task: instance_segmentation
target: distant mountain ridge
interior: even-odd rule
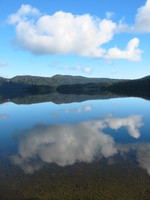
[[[29,76],[16,76],[12,78],[8,79],[9,78],[0,78],[0,84],[6,82],[6,83],[10,82],[16,84],[32,85],[41,85],[54,86],[72,84],[78,84],[95,83],[113,82],[117,82],[122,80],[121,79],[117,79],[103,78],[89,78],[80,76],[62,75],[56,75],[51,77],[47,77]]]
[[[57,99],[64,97],[67,98],[72,98],[72,95],[76,95],[76,99],[80,99],[81,95],[85,97],[89,99],[89,94],[93,99],[98,98],[105,97],[109,98],[109,96],[113,97],[118,96],[124,96],[141,97],[146,99],[150,99],[150,76],[147,76],[140,79],[129,80],[121,79],[97,78],[88,78],[80,76],[58,75],[49,78],[45,77],[29,76],[17,76],[9,79],[5,78],[0,78],[0,96],[1,102],[6,101],[19,101],[13,99],[24,99],[23,102],[35,102],[34,98],[38,103],[38,98],[44,101],[49,100],[54,98],[52,97],[57,97]],[[69,101],[64,99],[64,102]],[[47,98],[47,95],[51,97]],[[57,102],[61,102],[59,99]],[[45,97],[46,94],[46,99]]]
[[[61,85],[57,87],[57,91],[60,93],[65,94],[89,94],[93,95],[100,94],[105,92],[110,93],[116,95],[124,96],[137,97],[141,97],[146,99],[150,99],[150,76],[147,76],[140,79],[130,80],[126,80],[113,82],[97,83],[82,84],[66,85]]]

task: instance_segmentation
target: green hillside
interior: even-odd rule
[[[51,77],[46,77],[28,76],[17,76],[10,79],[8,79],[0,78],[0,82],[6,81],[8,84],[8,82],[27,85],[46,85],[55,86],[69,84],[78,84],[95,83],[112,82],[116,82],[121,80],[116,79],[102,78],[88,78],[80,76],[61,75],[56,75]]]

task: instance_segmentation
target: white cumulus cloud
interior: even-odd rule
[[[15,24],[20,22],[21,23],[22,21],[26,21],[28,20],[28,16],[34,16],[38,15],[36,16],[40,15],[40,11],[39,13],[38,9],[34,8],[30,5],[22,5],[21,8],[16,12],[18,13],[12,14],[12,15],[8,17],[8,22],[11,24]]]
[[[120,50],[120,49],[116,47],[112,48],[110,48],[105,56],[106,59],[111,59],[109,60],[118,59],[126,59],[130,61],[140,61],[141,59],[141,55],[143,51],[138,48],[139,44],[139,40],[138,38],[134,38],[128,42],[127,46],[124,50]]]
[[[41,14],[39,10],[29,5],[22,5],[20,9],[15,13],[8,17],[8,23],[15,26],[16,34],[15,44],[20,47],[31,52],[36,55],[49,54],[74,54],[87,57],[92,57],[106,59],[125,59],[129,61],[140,61],[142,52],[138,47],[139,43],[139,39],[135,38],[129,41],[125,50],[121,50],[117,47],[111,48],[107,50],[102,46],[109,42],[113,39],[114,34],[126,31],[132,28],[120,21],[118,25],[110,19],[114,13],[108,12],[106,14],[106,19],[101,19],[94,17],[89,14],[75,15],[61,11],[56,12],[51,15]],[[136,17],[136,21],[135,30],[141,20],[139,20],[143,9],[147,11],[149,7],[149,0],[148,0],[145,6],[139,9]],[[88,67],[80,69],[86,73],[90,73],[91,69]],[[148,18],[144,17],[142,19],[146,20]],[[142,24],[148,24],[147,22]]]
[[[150,0],[146,0],[145,4],[139,8],[138,8],[137,12],[135,16],[135,21],[134,25],[130,25],[126,23],[124,17],[123,18],[119,23],[117,27],[116,28],[116,33],[120,33],[124,32],[131,33],[150,33]]]
[[[16,26],[16,43],[23,48],[28,50],[35,54],[69,54],[74,53],[83,56],[101,57],[105,51],[100,47],[105,43],[109,42],[112,38],[114,34],[114,30],[117,25],[110,20],[106,19],[101,20],[97,18],[95,18],[88,14],[80,15],[74,15],[71,13],[66,13],[62,11],[57,12],[52,15],[44,15],[40,16],[39,11],[35,8],[33,8],[29,5],[24,5],[15,13],[8,17],[8,22]],[[36,19],[32,16],[38,16],[38,19]]]
[[[139,8],[135,17],[135,25],[136,26],[132,27],[133,31],[137,32],[141,32],[150,33],[150,0],[147,0],[144,6],[143,6]]]

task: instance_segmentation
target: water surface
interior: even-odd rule
[[[18,104],[7,102],[0,105],[0,199],[20,199],[98,199],[150,199],[150,125],[149,121],[150,117],[150,101],[138,98],[112,98],[114,99],[88,100],[83,102],[71,103],[61,103],[61,99],[59,99],[59,104],[48,102],[32,104]]]

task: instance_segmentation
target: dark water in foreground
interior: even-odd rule
[[[27,200],[72,199],[100,199],[104,200],[111,199],[124,199],[129,200],[140,199],[138,200],[150,199],[150,101],[138,98],[119,98],[117,99],[85,101],[81,103],[55,104],[50,102],[27,105],[19,105],[12,103],[5,103],[0,105],[0,200]]]

